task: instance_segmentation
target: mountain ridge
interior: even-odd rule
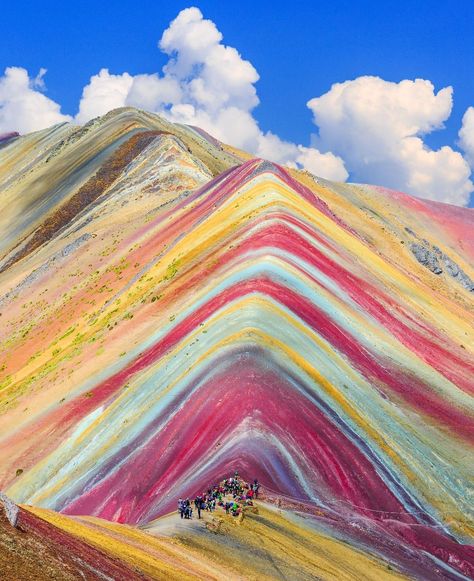
[[[472,529],[469,498],[470,467],[463,461],[473,441],[472,277],[472,212],[444,207],[372,186],[333,183],[259,159],[249,159],[197,129],[172,124],[147,114],[124,108],[93,121],[85,129],[55,128],[9,142],[0,152],[1,215],[8,226],[0,278],[0,411],[2,415],[0,485],[14,500],[72,515],[90,515],[142,527],[173,510],[177,495],[190,496],[234,469],[260,481],[274,495],[311,505],[337,521],[336,529],[358,547],[361,540],[351,532],[353,519],[363,519],[369,545],[379,530],[390,540],[373,550],[383,556],[394,543],[400,568],[406,551],[414,551],[428,579],[433,577],[441,559],[447,577],[470,571]],[[41,228],[50,233],[11,262]],[[120,147],[145,141],[114,166]],[[75,210],[61,214],[63,221],[54,218],[65,203]],[[420,553],[433,555],[432,570]],[[26,188],[28,200],[16,199]]]

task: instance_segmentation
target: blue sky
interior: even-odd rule
[[[432,1],[342,0],[302,2],[250,2],[243,0],[233,3],[219,1],[181,2],[164,2],[143,0],[102,3],[96,1],[64,2],[43,0],[39,2],[7,2],[2,7],[0,46],[0,73],[8,66],[24,67],[33,78],[42,67],[48,69],[45,77],[46,95],[61,105],[63,113],[75,116],[83,89],[92,76],[105,66],[113,74],[159,73],[169,58],[156,47],[163,32],[182,9],[194,5],[199,7],[205,18],[211,20],[222,34],[224,44],[235,48],[257,70],[260,77],[255,85],[260,102],[252,112],[264,132],[270,130],[282,139],[308,146],[316,129],[312,122],[312,112],[305,106],[308,100],[328,92],[333,84],[369,75],[397,83],[404,79],[422,78],[432,81],[436,92],[444,87],[453,86],[453,107],[444,129],[431,132],[423,137],[425,145],[436,149],[446,144],[457,150],[457,136],[465,110],[474,104],[474,6],[472,0]]]

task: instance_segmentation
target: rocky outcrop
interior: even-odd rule
[[[0,506],[3,507],[3,510],[8,520],[13,527],[16,527],[19,511],[18,507],[7,495],[0,491]]]
[[[412,243],[410,246],[411,251],[419,263],[435,274],[439,275],[445,272],[467,290],[473,293],[474,289],[474,283],[466,273],[460,268],[458,264],[454,261],[436,245],[431,245],[426,241],[423,243]]]

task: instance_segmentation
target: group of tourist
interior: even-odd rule
[[[253,483],[247,483],[239,477],[238,472],[235,472],[233,477],[228,478],[213,486],[194,499],[194,506],[200,520],[201,512],[206,510],[212,513],[218,506],[225,510],[226,514],[237,516],[242,512],[244,506],[252,506],[254,499],[258,497],[260,485],[256,478]],[[191,519],[193,514],[193,508],[192,503],[189,498],[183,499],[178,499],[178,508],[181,518]]]

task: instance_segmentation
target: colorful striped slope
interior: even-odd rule
[[[474,577],[472,466],[474,423],[473,293],[474,211],[430,202],[374,187],[333,183],[248,156],[220,143],[196,128],[173,125],[156,116],[131,109],[120,109],[79,128],[67,124],[0,143],[0,375],[0,488],[16,501],[71,515],[84,515],[144,527],[175,509],[178,496],[190,496],[236,470],[246,479],[259,478],[268,497],[291,511],[310,515],[315,524],[314,544],[321,532],[375,559],[388,559],[399,573],[422,579]]]

